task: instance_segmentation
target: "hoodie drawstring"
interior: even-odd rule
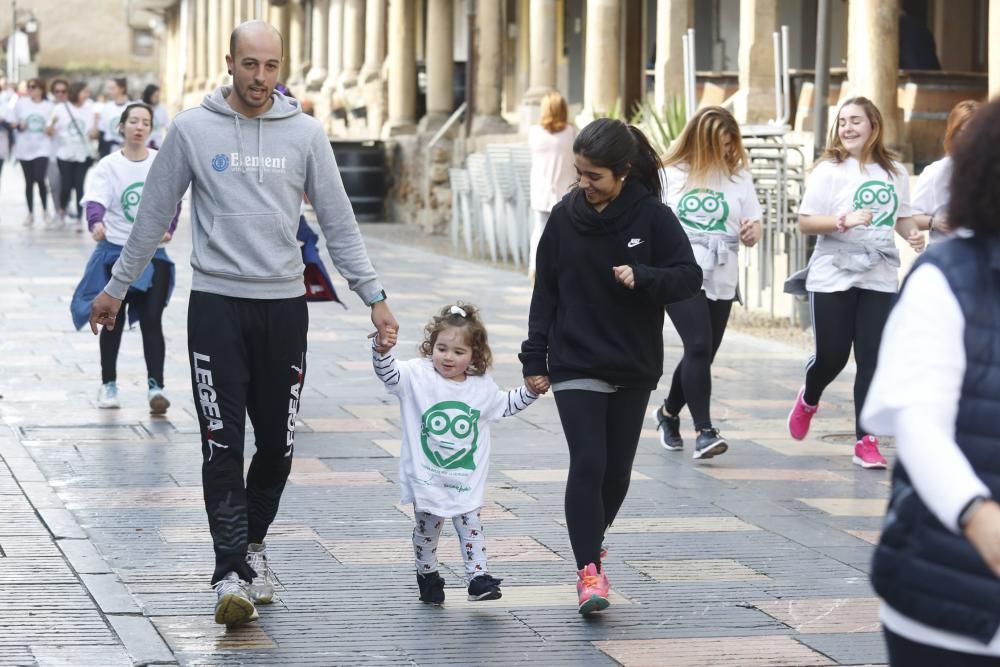
[[[241,128],[241,124],[238,115],[234,115],[234,119],[238,146],[240,163],[239,168],[241,173],[246,173],[245,148]]]
[[[264,171],[263,164],[264,164],[262,143],[263,141],[262,118],[258,118],[258,183],[262,184],[264,181]]]

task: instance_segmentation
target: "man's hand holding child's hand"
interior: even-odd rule
[[[385,335],[380,336],[378,331],[372,333],[368,335],[368,339],[375,339],[375,350],[380,354],[384,354],[388,352],[397,344],[398,338],[398,328],[391,327],[386,329]]]

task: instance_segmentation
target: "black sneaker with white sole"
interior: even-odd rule
[[[420,591],[420,600],[425,603],[437,606],[442,605],[445,599],[445,594],[444,590],[445,582],[436,570],[426,574],[416,573],[418,586]]]
[[[672,451],[682,450],[684,445],[682,437],[680,433],[680,420],[679,416],[673,416],[665,415],[662,409],[657,409],[658,430],[660,431],[660,441],[662,446],[666,449]]]
[[[721,455],[728,450],[728,444],[715,428],[700,429],[696,442],[693,458],[698,459],[706,459]]]
[[[471,601],[479,601],[500,599],[502,595],[500,588],[501,579],[495,578],[488,574],[482,574],[473,578],[470,582],[468,588],[468,599]]]

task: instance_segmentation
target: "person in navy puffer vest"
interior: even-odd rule
[[[981,108],[966,127],[956,145],[948,217],[959,231],[957,237],[934,245],[913,266],[885,329],[875,377],[860,419],[869,430],[894,434],[898,453],[887,514],[872,566],[871,581],[884,602],[880,613],[892,666],[947,666],[1000,665],[1000,505],[995,500],[1000,497],[1000,101]]]

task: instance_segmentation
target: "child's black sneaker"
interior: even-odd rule
[[[438,606],[442,605],[445,599],[445,595],[444,591],[445,581],[436,571],[425,574],[416,573],[417,581],[420,592],[420,600],[425,603]]]
[[[468,587],[468,599],[471,601],[494,600],[502,597],[500,586],[502,579],[495,578],[487,574],[481,574],[472,579]]]

